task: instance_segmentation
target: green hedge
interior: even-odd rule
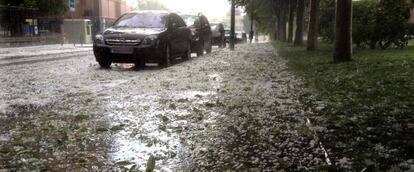
[[[410,37],[408,21],[410,14],[410,8],[413,5],[404,0],[362,0],[353,2],[353,43],[359,47],[363,47],[376,48],[376,47],[385,48],[393,47],[402,48],[406,46]],[[322,0],[321,5],[320,32],[320,36],[325,40],[330,41],[334,41],[334,35],[335,3],[331,0]]]

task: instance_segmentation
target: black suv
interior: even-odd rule
[[[212,47],[212,34],[209,22],[207,18],[203,15],[202,14],[194,15],[184,14],[179,15],[181,16],[187,25],[191,30],[192,36],[191,42],[192,52],[196,52],[198,57],[204,54],[204,51],[208,52],[206,53],[211,53]]]
[[[213,44],[214,45],[218,45],[220,47],[226,47],[225,32],[224,25],[221,23],[211,23],[212,38]]]
[[[101,34],[96,35],[94,41],[93,48],[96,59],[102,68],[109,68],[112,63],[135,63],[135,67],[144,67],[146,62],[155,62],[162,66],[166,67],[170,65],[170,61],[177,57],[181,57],[188,60],[191,56],[191,32],[181,17],[176,14],[162,11],[135,11],[124,14],[118,19],[116,21],[113,26],[107,29]]]

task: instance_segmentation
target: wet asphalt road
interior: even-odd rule
[[[63,170],[84,171],[145,170],[146,161],[151,154],[156,158],[156,169],[160,171],[221,171],[226,169],[271,171],[275,169],[284,169],[299,170],[308,169],[324,163],[321,150],[314,143],[308,131],[302,131],[305,124],[304,113],[295,97],[297,79],[286,71],[285,62],[277,60],[270,44],[246,44],[237,46],[238,51],[232,52],[225,49],[214,48],[212,53],[186,61],[176,60],[172,67],[162,68],[149,64],[146,68],[136,70],[131,64],[113,64],[110,70],[100,69],[94,59],[92,52],[69,56],[58,60],[25,62],[17,61],[14,65],[12,61],[0,67],[0,169],[13,170],[42,170],[59,171]]]

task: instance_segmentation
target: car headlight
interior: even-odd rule
[[[152,35],[145,37],[142,43],[142,45],[153,45],[157,40],[158,36],[156,35]]]
[[[104,43],[104,39],[103,35],[99,34],[98,34],[96,35],[95,36],[95,42],[98,44],[103,44]]]

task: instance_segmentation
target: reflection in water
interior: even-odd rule
[[[152,153],[157,159],[157,163],[167,171],[172,168],[178,163],[179,159],[177,155],[180,152],[188,152],[190,149],[183,139],[182,132],[190,125],[195,125],[187,118],[192,118],[193,108],[195,107],[202,109],[205,102],[207,102],[211,97],[216,95],[216,92],[208,91],[207,92],[190,90],[190,91],[167,92],[169,94],[147,94],[134,96],[120,95],[111,96],[111,100],[107,105],[107,109],[110,109],[108,116],[112,121],[112,126],[123,126],[122,130],[114,135],[112,149],[109,155],[114,161],[128,161],[136,164],[140,166],[145,166],[147,160]],[[211,123],[210,118],[206,118],[204,123]],[[210,112],[214,117],[216,113]]]

